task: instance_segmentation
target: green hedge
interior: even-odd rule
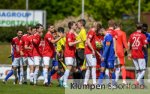
[[[15,37],[17,32],[15,31],[19,30],[23,30],[24,33],[26,30],[27,29],[23,26],[19,26],[17,27],[0,27],[0,42],[10,42],[13,37]]]

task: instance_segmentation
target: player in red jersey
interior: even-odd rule
[[[129,38],[128,44],[129,48],[129,50],[131,54],[127,55],[133,59],[133,62],[135,66],[135,70],[137,71],[137,76],[138,74],[136,81],[135,80],[135,85],[141,84],[142,85],[140,82],[140,80],[144,77],[146,68],[146,62],[144,58],[144,55],[143,48],[146,48],[147,41],[146,37],[142,32],[142,24],[137,24],[137,31],[131,34]]]
[[[88,83],[88,82],[90,76],[90,72],[92,76],[93,82],[93,84],[96,84],[96,55],[95,57],[96,53],[95,51],[96,49],[95,39],[96,37],[96,32],[97,28],[96,30],[97,24],[98,23],[94,22],[94,26],[90,29],[87,35],[87,39],[85,43],[85,51],[86,63],[87,69],[85,75],[84,84],[87,85]],[[91,69],[91,72],[90,71]]]
[[[11,42],[11,49],[13,50],[14,54],[14,60],[12,64],[13,72],[15,76],[15,79],[14,84],[17,84],[18,77],[17,76],[17,69],[20,65],[22,63],[20,54],[21,50],[20,44],[21,42],[21,38],[23,34],[23,32],[19,30],[17,30],[17,37],[14,37]],[[11,50],[11,52],[12,52],[12,51]]]
[[[101,57],[103,50],[102,48],[104,37],[105,36],[100,33],[104,30],[105,30],[99,22],[97,25],[96,35],[95,39],[96,47],[96,58],[97,62],[96,67],[96,77],[98,77],[100,73],[100,70],[99,72],[101,65],[100,67],[101,61]]]
[[[116,28],[115,27],[115,31],[117,34],[116,47],[116,51],[117,57],[115,61],[116,71],[115,69],[116,78],[116,82],[117,82],[119,78],[120,70],[121,68],[122,74],[123,83],[122,81],[123,84],[127,84],[126,81],[126,74],[125,61],[125,57],[124,52],[127,52],[128,46],[127,45],[127,41],[125,32],[121,30],[121,23],[122,22],[118,21],[115,26]]]
[[[76,48],[76,44],[80,42],[80,40],[78,41],[76,41],[76,35],[77,35],[75,31],[76,31],[77,27],[76,23],[74,21],[70,21],[68,24],[69,32],[67,32],[66,37],[65,50],[64,51],[65,63],[67,67],[67,69],[66,69],[64,74],[62,78],[63,78],[63,85],[64,87],[68,87],[67,84],[67,80],[69,76],[70,71],[74,65],[75,66],[76,66],[75,55]]]
[[[24,34],[21,38],[21,53],[20,53],[22,58],[23,64],[23,84],[27,84],[27,68],[28,62],[27,55],[28,57],[27,53],[27,50],[25,48],[25,42],[27,41],[27,37],[30,35],[31,31],[31,27],[30,25],[27,29],[27,34]],[[20,72],[22,71],[21,69]]]
[[[37,83],[37,79],[39,70],[39,66],[42,64],[39,64],[43,62],[41,62],[42,60],[42,54],[40,50],[40,47],[41,37],[43,33],[43,25],[39,24],[37,24],[36,27],[36,32],[33,36],[32,42],[33,44],[33,56],[35,68],[34,71],[34,85],[38,84]]]
[[[43,58],[44,66],[43,70],[44,76],[44,83],[47,87],[48,85],[48,70],[52,65],[52,58],[54,57],[55,49],[54,44],[58,41],[64,36],[62,35],[58,35],[60,36],[56,39],[55,40],[52,34],[54,31],[54,26],[53,25],[49,25],[48,27],[48,31],[45,36],[44,38],[45,44],[45,46],[43,52]]]
[[[33,85],[33,81],[34,71],[34,65],[33,52],[33,33],[34,35],[36,31],[36,27],[32,27],[31,30],[31,35],[28,35],[26,40],[25,43],[25,48],[27,51],[27,58],[28,56],[27,60],[28,58],[28,63],[30,70],[30,84]]]

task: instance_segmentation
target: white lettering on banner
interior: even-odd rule
[[[10,12],[0,11],[0,17],[27,17],[31,16],[31,13],[27,12]]]
[[[14,20],[0,20],[0,25],[6,25],[17,26],[22,25],[23,26],[27,24],[30,25],[35,25],[40,22],[38,21],[31,21],[25,22],[27,21]]]
[[[23,10],[0,10],[0,27],[5,27],[18,26],[23,25],[21,26],[30,25],[34,25],[38,23],[43,24],[45,24],[44,20],[44,17],[47,17],[43,15],[46,15],[44,11],[36,10],[27,10],[29,11]]]

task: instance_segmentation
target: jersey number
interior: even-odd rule
[[[132,47],[138,47],[140,44],[139,38],[141,37],[133,37],[133,42]]]

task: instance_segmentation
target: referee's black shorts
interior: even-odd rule
[[[82,48],[80,48],[76,50],[76,57],[77,67],[82,66],[84,61],[84,57],[85,59],[84,54],[84,49]]]

